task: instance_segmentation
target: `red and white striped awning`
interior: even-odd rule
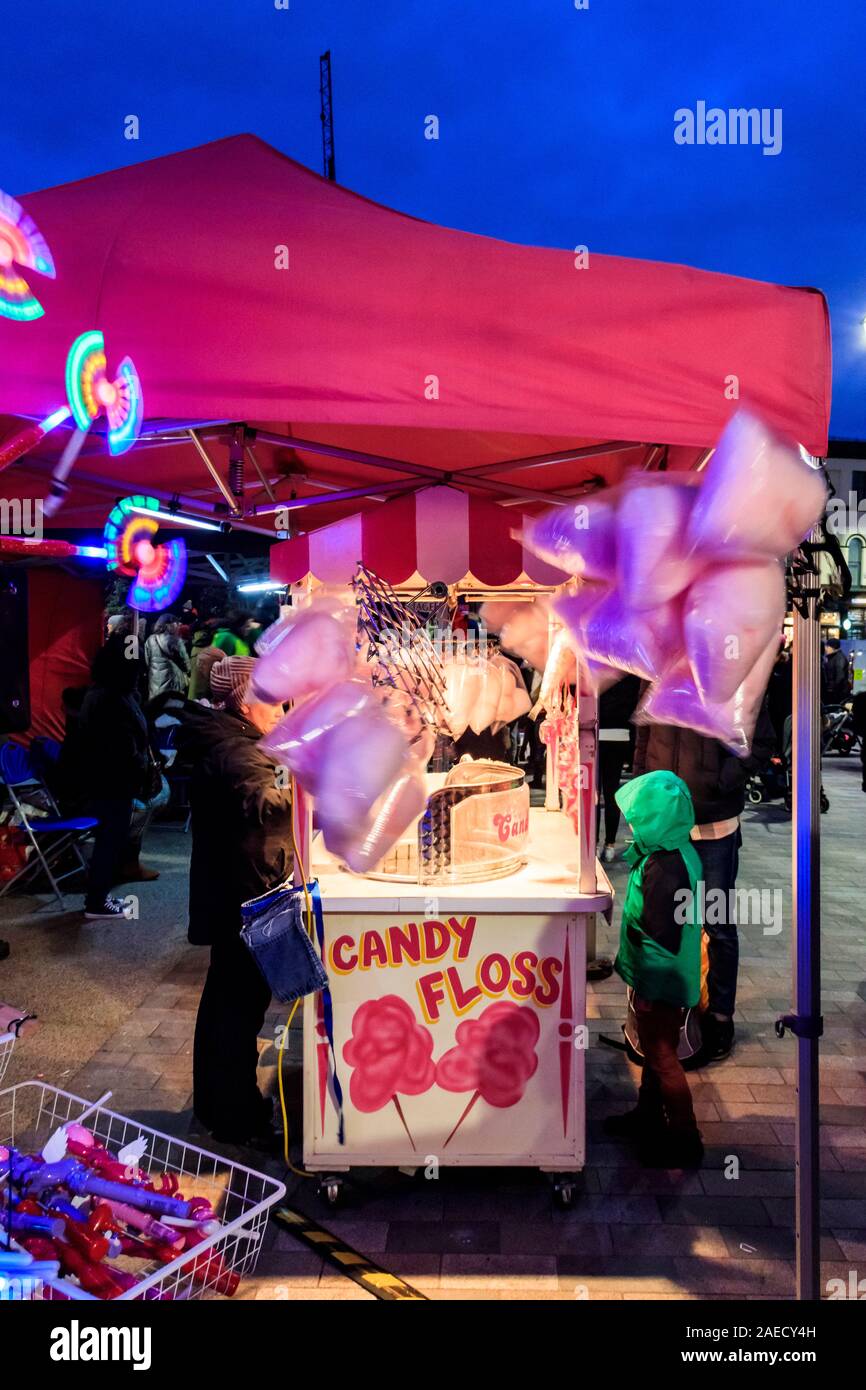
[[[382,504],[322,528],[274,545],[270,552],[271,578],[288,584],[300,583],[309,576],[328,584],[349,584],[359,561],[394,586],[441,581],[449,584],[464,582],[488,589],[523,583],[551,586],[561,583],[568,576],[533,556],[511,533],[521,531],[523,517],[519,509],[502,507],[449,486],[433,486]]]

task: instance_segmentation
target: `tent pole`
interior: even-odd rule
[[[819,1057],[820,1016],[820,808],[821,770],[820,741],[820,592],[817,572],[803,574],[799,600],[794,600],[793,659],[793,827],[792,892],[794,1018],[785,1020],[796,1035],[795,1211],[797,1298],[815,1301],[819,1296],[820,1266]]]

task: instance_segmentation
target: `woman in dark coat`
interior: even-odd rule
[[[153,871],[123,872],[122,860],[129,857],[134,799],[143,796],[149,768],[148,726],[135,692],[139,675],[138,661],[127,658],[121,643],[110,641],[96,653],[92,668],[93,685],[84,696],[78,724],[76,750],[80,768],[81,788],[90,811],[100,822],[95,832],[85,900],[85,916],[90,919],[122,918],[125,914],[123,902],[108,895],[113,884],[132,878],[157,877]]]
[[[230,656],[212,668],[213,697],[225,700],[222,710],[188,704],[184,710],[180,757],[191,767],[192,854],[190,875],[189,941],[211,947],[211,960],[197,1016],[194,1046],[194,1112],[199,1122],[219,1140],[269,1149],[275,1146],[271,1106],[256,1085],[257,1041],[270,1001],[269,988],[240,937],[241,904],[288,880],[292,873],[290,792],[281,785],[277,765],[259,748],[259,740],[282,716],[282,706],[256,703],[247,692],[254,658]]]

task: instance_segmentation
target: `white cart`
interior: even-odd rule
[[[578,893],[577,840],[565,816],[538,809],[530,812],[530,862],[515,875],[489,882],[432,888],[355,877],[341,870],[320,846],[313,859],[324,906],[326,967],[330,976],[337,1073],[343,1091],[344,1144],[339,1142],[333,1073],[321,1001],[311,1001],[304,1018],[304,1163],[323,1174],[322,1189],[332,1202],[339,1197],[340,1175],[353,1167],[528,1166],[561,1174],[560,1198],[570,1199],[568,1176],[582,1169],[585,1155],[586,943],[594,938],[594,916],[610,907],[611,886],[599,867],[596,893]]]

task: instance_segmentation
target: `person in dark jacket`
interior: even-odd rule
[[[605,835],[603,849],[599,848],[599,857],[606,863],[612,862],[615,856],[615,844],[620,821],[620,812],[616,797],[623,771],[631,752],[631,721],[640,693],[640,680],[630,674],[617,681],[600,695],[598,704],[599,726],[598,759],[598,774],[600,795],[596,813],[596,837],[598,842],[601,820],[602,801],[604,806]]]
[[[85,916],[90,919],[122,918],[125,914],[123,902],[108,895],[113,883],[130,880],[122,873],[122,860],[129,855],[134,800],[143,794],[149,768],[149,741],[147,723],[135,693],[139,663],[125,657],[121,644],[109,642],[97,652],[92,665],[93,685],[83,698],[76,734],[78,757],[86,803],[99,823],[95,832],[85,900]],[[155,873],[139,867],[138,877],[156,877]]]
[[[840,705],[849,698],[851,690],[851,682],[848,659],[841,649],[840,640],[830,637],[824,644],[824,660],[822,664],[822,702],[828,706]]]
[[[696,824],[690,835],[701,860],[706,896],[720,890],[729,908],[734,902],[742,837],[740,827],[748,775],[773,755],[774,739],[770,719],[762,707],[753,739],[751,755],[747,758],[736,757],[721,743],[684,727],[648,723],[637,729],[633,767],[635,777],[654,770],[672,771],[684,781],[692,797]],[[714,912],[705,925],[708,941],[708,1006],[702,1018],[705,1052],[708,1060],[719,1060],[729,1054],[734,1042],[734,1020],[739,952],[737,925],[732,911]]]
[[[644,1064],[637,1107],[624,1115],[608,1117],[604,1130],[615,1137],[635,1139],[648,1166],[698,1167],[704,1155],[688,1083],[677,1053],[683,1010],[697,1005],[701,990],[701,929],[698,897],[701,864],[689,835],[694,825],[693,802],[683,780],[666,771],[656,771],[633,779],[617,793],[617,800],[634,834],[633,844],[625,853],[631,869],[623,905],[620,944],[614,967],[633,992],[633,1003]]]
[[[262,1096],[256,1084],[257,1039],[270,1002],[270,990],[241,938],[241,904],[287,881],[293,869],[290,792],[281,786],[277,766],[259,747],[259,740],[282,716],[282,706],[257,703],[248,690],[255,658],[230,656],[213,667],[211,677],[213,696],[224,701],[221,710],[188,703],[183,713],[179,755],[191,768],[190,798],[192,831],[188,936],[191,944],[211,946],[210,964],[199,1007],[194,1040],[194,1112],[199,1123],[221,1141],[271,1150],[276,1148],[271,1103]]]

